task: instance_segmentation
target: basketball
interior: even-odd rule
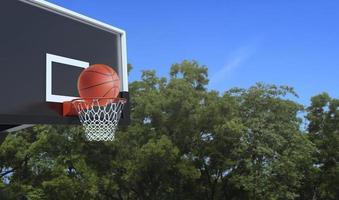
[[[79,94],[81,98],[114,98],[118,97],[120,90],[120,79],[117,73],[110,67],[106,65],[102,64],[95,64],[90,66],[81,72],[80,77],[79,75],[77,86]]]

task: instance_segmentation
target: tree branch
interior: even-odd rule
[[[10,173],[12,173],[16,170],[14,169],[10,169],[12,170],[9,170],[0,174],[1,178],[5,176]]]

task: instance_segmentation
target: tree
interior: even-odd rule
[[[83,143],[78,134],[77,128],[60,127],[56,128],[49,126],[35,126],[34,128],[22,131],[15,134],[10,134],[1,146],[0,153],[2,176],[11,174],[8,179],[9,184],[2,191],[8,199],[92,199],[97,189],[96,178],[92,170],[85,165],[84,156],[79,154],[79,149]]]
[[[157,78],[154,71],[143,71],[142,80],[133,84],[131,91],[134,95],[132,121],[139,123],[130,126],[135,130],[147,130],[138,134],[144,142],[156,135],[167,135],[178,148],[182,157],[189,158],[201,175],[191,190],[195,190],[192,199],[219,199],[223,198],[252,199],[294,199],[299,196],[299,190],[303,176],[303,172],[311,165],[311,155],[314,148],[300,130],[301,121],[298,117],[298,112],[302,111],[302,106],[284,97],[288,95],[296,95],[290,87],[279,87],[272,85],[259,84],[247,90],[241,89],[233,89],[227,92],[222,96],[215,91],[207,91],[206,87],[208,82],[206,67],[193,62],[183,61],[185,62],[172,65],[170,72],[170,79]]]
[[[134,138],[139,138],[142,143],[153,137],[161,137],[161,135],[166,135],[178,149],[179,156],[187,162],[186,166],[192,165],[190,179],[182,179],[182,188],[186,188],[186,191],[179,190],[175,191],[177,199],[212,199],[216,198],[221,177],[223,172],[229,170],[235,165],[240,146],[239,146],[242,128],[239,117],[237,116],[236,103],[233,98],[228,95],[221,96],[215,91],[207,91],[206,87],[208,82],[207,75],[207,68],[198,64],[196,61],[182,61],[184,62],[172,65],[170,72],[170,79],[161,78],[157,78],[154,71],[143,71],[142,80],[131,84],[131,93],[133,93],[132,108],[133,108],[132,117],[133,124],[129,128],[128,133],[137,132]],[[179,171],[183,171],[190,172],[186,168]],[[200,175],[196,181],[197,173]]]
[[[316,146],[315,159],[313,173],[308,175],[308,184],[312,186],[309,190],[312,195],[313,199],[325,199],[323,200],[339,199],[339,100],[331,98],[327,93],[324,93],[311,98],[311,105],[308,109],[307,119],[309,120],[308,133],[309,138]]]
[[[273,85],[266,85],[260,83],[247,90],[239,89],[233,89],[229,91],[230,94],[237,97],[242,121],[246,129],[241,139],[244,143],[245,149],[239,159],[237,167],[231,175],[228,185],[235,188],[237,192],[242,191],[246,192],[246,198],[251,199],[294,199],[299,195],[298,190],[300,186],[303,175],[304,168],[310,165],[310,160],[313,149],[312,145],[300,131],[300,126],[301,120],[297,117],[298,112],[302,110],[302,107],[294,102],[287,99],[285,95],[295,95],[293,89],[285,86],[278,87]],[[236,199],[242,199],[242,197]]]

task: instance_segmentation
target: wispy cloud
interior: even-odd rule
[[[249,45],[247,46],[243,46],[239,48],[234,50],[233,52],[226,56],[225,64],[211,75],[210,82],[210,86],[213,87],[217,87],[220,83],[224,81],[228,78],[235,73],[238,68],[242,67],[243,64],[254,54],[255,50],[255,46],[253,45]]]

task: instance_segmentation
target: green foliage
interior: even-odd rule
[[[312,98],[313,104],[308,110],[309,134],[304,134],[300,129],[301,121],[298,114],[303,111],[303,107],[287,98],[296,94],[292,88],[259,83],[248,89],[233,88],[222,94],[207,89],[208,79],[207,67],[200,65],[197,61],[185,61],[171,65],[169,78],[158,77],[155,71],[143,71],[140,80],[130,83],[131,103],[131,124],[127,127],[121,127],[114,142],[88,142],[84,139],[81,127],[73,126],[54,126],[40,125],[8,135],[0,147],[0,199],[141,199],[145,200],[160,199],[166,200],[181,199],[189,200],[240,199],[276,200],[289,199],[338,199],[337,189],[338,181],[338,101],[324,95]]]
[[[297,116],[298,112],[302,110],[301,106],[285,98],[286,95],[295,93],[290,87],[279,87],[272,85],[265,85],[260,83],[247,90],[239,89],[234,89],[228,92],[232,95],[236,96],[239,103],[240,116],[243,124],[246,128],[242,138],[245,148],[241,155],[241,159],[236,170],[230,179],[237,190],[243,190],[247,192],[247,198],[252,199],[294,199],[299,196],[298,191],[302,178],[302,167],[311,165],[309,160],[313,151],[313,146],[301,133],[299,129],[301,120]]]
[[[313,198],[326,200],[339,199],[339,100],[330,98],[326,92],[312,98],[312,103],[308,110],[307,120],[309,120],[308,133],[309,138],[316,146],[316,152],[314,156],[315,158],[313,173],[308,176],[308,180],[312,187],[308,189],[308,193],[312,194]]]

